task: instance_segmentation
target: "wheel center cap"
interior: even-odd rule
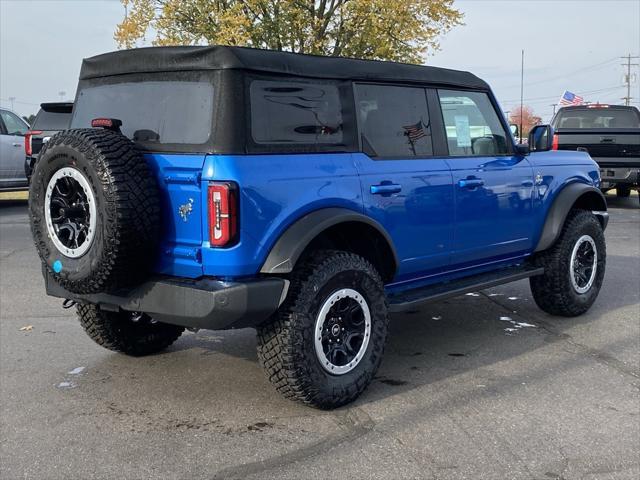
[[[331,328],[331,333],[334,337],[339,335],[341,330],[341,329],[340,325],[336,323]]]

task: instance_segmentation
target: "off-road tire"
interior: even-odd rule
[[[313,253],[296,267],[290,278],[290,286],[286,300],[272,319],[258,327],[258,358],[269,379],[284,397],[323,409],[335,408],[353,401],[362,393],[372,380],[381,362],[387,337],[388,321],[387,304],[382,280],[375,268],[365,259],[355,254],[332,250],[321,250]],[[371,333],[370,340],[362,359],[353,370],[339,376],[328,373],[321,365],[314,348],[314,326],[321,304],[333,293],[342,288],[352,288],[363,296],[369,308],[371,316]]]
[[[121,287],[131,286],[141,281],[150,268],[156,252],[160,231],[160,193],[155,177],[147,163],[129,139],[116,132],[100,129],[76,129],[58,133],[44,146],[33,173],[29,197],[29,210],[32,234],[40,257],[47,271],[60,286],[74,293],[85,294],[114,291]],[[55,173],[66,166],[79,171],[88,182],[95,197],[97,223],[93,240],[87,252],[78,258],[66,257],[54,244],[47,229],[45,214],[47,185]]]
[[[631,192],[631,188],[628,186],[616,186],[616,193],[617,197],[622,198],[627,198],[629,197]]]
[[[79,320],[87,335],[97,344],[110,350],[132,356],[143,356],[157,353],[165,349],[176,341],[184,331],[183,327],[157,322],[152,322],[149,316],[142,314],[137,322],[133,321],[134,312],[112,312],[101,310],[96,306],[91,304],[78,304],[77,311]]]
[[[530,277],[530,286],[536,304],[544,311],[552,315],[572,317],[585,313],[592,305],[597,297],[604,278],[606,263],[606,245],[602,227],[595,215],[588,211],[580,210],[572,210],[568,215],[560,235],[552,247],[545,251],[536,254],[533,260],[534,264],[544,268],[544,275]],[[595,242],[597,253],[597,265],[595,278],[589,290],[584,293],[579,293],[572,287],[570,268],[572,250],[582,235],[589,235]]]

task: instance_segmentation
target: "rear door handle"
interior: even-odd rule
[[[463,179],[458,181],[458,185],[460,188],[464,188],[471,189],[483,186],[484,185],[484,181],[480,179],[474,178],[466,178],[468,179]]]
[[[20,147],[24,144],[21,143],[18,143],[14,142],[13,144],[12,142],[12,146],[16,147]]]
[[[384,195],[388,195],[401,192],[401,185],[397,184],[389,183],[384,183],[376,185],[371,185],[370,190],[371,194]]]

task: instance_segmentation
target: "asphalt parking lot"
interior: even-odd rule
[[[177,479],[247,478],[310,479],[338,478],[531,479],[636,479],[640,477],[640,216],[637,196],[626,199],[609,197],[611,218],[607,232],[608,260],[605,283],[597,303],[587,315],[574,319],[553,318],[537,310],[525,281],[434,304],[423,310],[393,318],[387,351],[376,380],[356,403],[332,412],[319,411],[282,399],[271,387],[256,362],[254,330],[187,333],[165,353],[145,358],[131,358],[104,350],[87,339],[71,310],[62,310],[60,301],[45,296],[39,261],[31,241],[25,202],[0,201],[0,392],[1,410],[0,477],[44,479],[140,478]]]

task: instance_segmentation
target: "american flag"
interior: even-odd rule
[[[428,135],[424,131],[423,127],[422,120],[413,125],[403,126],[405,133],[408,137],[411,142],[414,142]]]
[[[584,102],[584,98],[569,91],[565,91],[558,103],[563,106],[576,105],[580,105]]]

